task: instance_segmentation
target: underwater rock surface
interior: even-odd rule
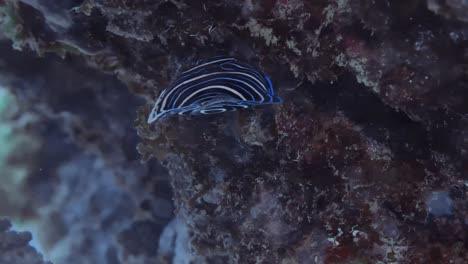
[[[43,257],[31,246],[28,244],[32,238],[31,234],[28,232],[16,232],[11,230],[11,224],[9,220],[5,219],[0,219],[0,262],[4,264],[15,264],[19,263],[32,264],[51,264],[51,262],[43,261]]]
[[[195,1],[100,0],[64,1],[60,4],[47,0],[0,0],[3,43],[0,50],[1,84],[10,90],[20,107],[6,122],[35,142],[15,149],[28,153],[23,159],[9,158],[8,166],[24,168],[20,181],[2,175],[15,189],[2,190],[1,195],[8,198],[12,205],[2,207],[1,214],[30,221],[42,229],[36,236],[44,244],[45,252],[57,263],[273,263],[467,263],[468,256],[468,6],[465,1],[408,0],[404,1],[291,0]],[[284,99],[284,104],[200,117],[169,117],[149,126],[146,121],[158,94],[198,60],[219,55],[233,56],[260,68],[272,77],[276,93]],[[10,50],[11,41],[20,52]]]

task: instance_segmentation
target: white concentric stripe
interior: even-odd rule
[[[164,94],[165,97],[161,106],[161,109],[164,109],[167,103],[167,101],[171,94],[180,87],[186,84],[197,80],[203,78],[215,75],[226,74],[235,74],[242,75],[246,76],[251,77],[251,75],[245,73],[235,72],[213,72],[215,73],[205,74],[201,75],[191,79],[185,81],[172,88],[171,89],[165,96]],[[266,89],[264,85],[255,78],[252,79],[254,79],[260,84],[261,84],[264,89]],[[253,87],[247,84],[245,85],[247,85],[252,89],[256,91],[259,94]],[[261,96],[262,98],[264,97],[262,96]]]
[[[218,95],[207,95],[209,96],[204,96],[194,101],[192,104],[199,104],[203,105],[208,103],[212,100],[215,101],[212,99],[215,99],[220,96]]]
[[[228,65],[232,67],[231,71],[239,71],[251,75],[251,78],[255,79],[256,82],[260,84],[261,88],[267,92],[269,92],[264,83],[262,80],[264,78],[262,73],[255,69],[251,68],[247,66],[243,66],[237,62],[237,60],[232,61],[228,60],[227,62],[222,63],[220,67],[224,70],[228,70],[223,67],[224,65]],[[195,76],[197,72],[192,72],[188,73],[190,70],[185,73],[181,74],[183,75],[175,82],[177,83],[182,80],[182,81],[187,78],[191,78],[194,74]],[[188,75],[189,76],[184,76],[184,75]],[[220,61],[222,60],[217,60]]]
[[[171,111],[173,114],[183,114],[187,112],[193,111],[196,108],[192,106],[186,106],[188,107],[183,107],[176,109],[172,109],[164,110],[158,109],[160,110],[156,111],[157,115],[154,118],[152,122],[155,121],[160,118],[163,117],[169,113],[170,115]]]
[[[262,76],[257,70],[247,67],[241,65],[237,63],[233,63],[231,64],[237,67],[246,71],[250,72],[259,83],[264,84],[261,81]],[[266,91],[268,92],[267,87],[266,89],[265,85],[262,85],[262,88]],[[258,78],[259,77],[261,78]]]
[[[227,109],[218,107],[215,108],[203,109],[200,110],[200,113],[205,114],[211,114],[223,113],[227,111]],[[215,110],[215,112],[211,112],[211,113],[209,112],[212,111]],[[218,110],[222,110],[223,111],[218,111]]]
[[[197,69],[208,65],[213,64],[220,62],[227,61],[234,61],[237,59],[231,58],[220,58],[219,60],[209,61],[205,63],[194,67],[188,70],[183,72],[182,74],[186,74],[192,71]]]
[[[259,73],[257,73],[253,70],[246,68],[249,72],[249,73],[244,72],[243,71],[244,75],[248,75],[252,77],[250,78],[253,79],[259,84],[260,84],[260,87],[266,92],[268,92],[268,90],[264,83],[260,78],[257,78],[260,76],[255,75]]]
[[[192,97],[194,93],[198,93],[198,91],[203,90],[201,91],[208,90],[204,88],[207,87],[225,87],[229,88],[229,91],[236,91],[235,93],[236,95],[241,94],[240,98],[235,98],[234,96],[227,94],[225,96],[228,96],[240,101],[250,101],[254,100],[250,98],[248,99],[235,89],[225,85],[215,84],[217,85],[206,86],[190,94],[189,96]],[[179,104],[176,102],[180,101],[178,96],[174,102],[177,106],[175,107],[184,107],[184,102],[186,102],[186,100]],[[207,98],[219,98],[223,97],[223,95],[219,94],[215,96],[215,95],[210,94],[206,95],[210,97]],[[263,102],[265,99],[262,94],[258,92],[255,90],[260,98],[259,102]],[[204,95],[203,97],[198,100],[205,98]],[[220,93],[225,93],[224,91]]]
[[[210,86],[207,86],[192,93],[184,99],[181,104],[178,105],[182,106],[195,95],[201,92],[211,89],[220,89],[225,90],[231,92],[235,94],[240,98],[245,101],[246,99],[244,96],[235,90],[229,87],[220,85],[214,85]],[[177,103],[177,100],[176,101]]]
[[[265,100],[264,96],[256,89],[247,83],[242,81],[238,79],[235,80],[248,87],[256,92],[260,99],[259,101],[262,102]],[[185,92],[193,87],[194,86],[190,86],[181,91],[177,97],[174,101],[174,105],[179,106],[177,107],[183,106],[183,103],[179,104],[177,103],[182,95],[182,94],[187,93]],[[244,96],[243,98],[242,96],[243,100],[247,100]],[[220,86],[225,86],[223,85],[217,85]],[[231,89],[232,91],[232,88]]]
[[[249,84],[239,79],[237,79],[235,80],[246,86],[252,90],[259,96],[260,100],[257,101],[263,102],[265,99],[263,95],[255,88],[253,87]],[[189,86],[179,93],[179,94],[174,101],[173,105],[180,106],[184,104],[181,104],[177,103],[182,95],[189,89],[193,87],[194,86]],[[166,106],[167,101],[168,97],[166,97],[163,103],[162,107],[164,107]],[[241,97],[245,100],[248,100],[244,98],[246,97]],[[199,84],[201,83],[197,83],[197,85]],[[229,90],[233,90],[232,88]],[[222,84],[221,86],[223,86]],[[169,96],[168,94],[167,96]],[[163,109],[165,108],[161,108]]]

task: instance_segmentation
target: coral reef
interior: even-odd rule
[[[10,153],[27,153],[26,158],[2,158],[12,168],[23,168],[20,180],[1,176],[15,187],[0,192],[12,203],[3,205],[0,213],[27,220],[38,227],[37,236],[51,260],[60,263],[312,263],[464,263],[468,261],[468,174],[468,6],[465,1],[410,0],[406,1],[289,0],[197,1],[103,0],[63,1],[59,4],[48,0],[0,0],[0,11],[4,38],[9,39],[20,52],[10,50],[6,40],[0,47],[0,83],[11,91],[20,108],[5,121],[32,142],[25,147],[17,143]],[[276,92],[286,101],[282,104],[205,117],[169,117],[150,126],[146,122],[156,95],[199,59],[228,54],[258,66],[272,77]]]

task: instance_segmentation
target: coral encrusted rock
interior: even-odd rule
[[[48,0],[0,0],[0,11],[4,38],[19,52],[12,53],[3,46],[1,62],[2,82],[18,99],[23,112],[35,117],[22,131],[35,135],[38,142],[53,148],[33,148],[30,155],[44,157],[38,161],[29,158],[24,185],[41,200],[24,190],[21,201],[24,210],[10,210],[10,214],[33,220],[51,229],[44,232],[48,252],[59,260],[119,263],[468,263],[468,26],[468,3],[460,0],[398,0],[394,1],[348,0],[242,0],[238,1],[156,0],[86,0],[57,2]],[[220,55],[233,56],[266,72],[271,78],[277,95],[285,99],[283,104],[257,107],[230,113],[202,116],[171,116],[149,125],[146,121],[157,96],[197,61]],[[37,173],[38,166],[43,166],[47,173]],[[20,59],[34,64],[16,62]]]
[[[42,255],[37,252],[29,243],[32,239],[31,233],[27,232],[18,232],[10,230],[11,228],[11,223],[6,219],[2,218],[0,221],[0,263],[5,264],[52,264],[52,262],[44,261]]]

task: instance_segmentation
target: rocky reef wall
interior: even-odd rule
[[[468,7],[467,1],[419,0],[395,1],[300,0],[222,1],[143,0],[0,0],[3,41],[0,46],[0,84],[6,88],[15,108],[4,112],[3,122],[10,132],[4,141],[16,140],[0,162],[5,169],[1,179],[0,196],[5,197],[0,214],[29,222],[48,257],[56,263],[242,263],[465,263],[468,259]],[[284,98],[284,104],[252,108],[232,113],[199,117],[169,117],[149,126],[146,120],[157,95],[197,60],[219,55],[230,55],[260,67],[272,77],[276,93]]]

